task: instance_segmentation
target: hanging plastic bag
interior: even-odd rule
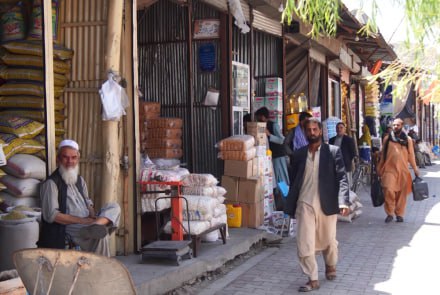
[[[104,83],[99,91],[103,108],[102,119],[105,121],[111,120],[114,121],[118,121],[121,117],[121,116],[126,114],[125,110],[129,104],[127,95],[125,91],[116,81],[116,77],[113,73],[109,73],[108,80]]]

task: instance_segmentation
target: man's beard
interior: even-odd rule
[[[401,131],[402,133],[402,128],[398,129],[398,128],[394,129],[393,130],[395,135],[400,135]]]
[[[307,137],[308,142],[311,143],[316,143],[320,141],[320,137],[318,136],[314,137],[316,136],[309,136],[311,137]]]
[[[68,185],[72,185],[76,183],[77,181],[78,176],[79,172],[79,165],[74,166],[76,167],[67,168],[62,165],[60,165],[59,168],[59,172],[62,178],[65,182]]]

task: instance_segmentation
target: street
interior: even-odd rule
[[[429,183],[430,198],[420,202],[414,202],[411,195],[409,196],[404,223],[391,222],[387,225],[384,221],[386,215],[382,207],[372,208],[369,192],[369,187],[361,186],[359,193],[363,206],[362,215],[350,223],[338,222],[339,260],[337,267],[338,277],[333,281],[326,281],[324,273],[324,265],[322,256],[318,256],[320,288],[310,294],[398,294],[440,294],[439,274],[440,254],[440,188],[439,184],[440,172],[440,161],[422,170],[422,178]],[[186,293],[195,294],[241,295],[250,294],[298,294],[297,288],[306,282],[307,278],[301,272],[296,254],[296,243],[294,238],[285,238],[279,248],[270,248],[253,257],[221,278]]]

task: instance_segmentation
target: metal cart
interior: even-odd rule
[[[161,197],[157,198],[155,201],[156,232],[157,240],[142,247],[141,252],[141,256],[143,261],[149,258],[164,258],[174,260],[178,266],[183,259],[191,259],[193,256],[193,252],[191,246],[192,241],[190,235],[190,226],[189,215],[188,218],[187,233],[188,240],[184,240],[184,233],[185,229],[183,225],[182,210],[182,200],[184,200],[186,205],[186,212],[189,212],[188,203],[187,199],[181,195],[181,189],[182,183],[179,182],[142,181],[141,186],[142,194],[164,193],[171,196]],[[161,230],[159,225],[160,221],[159,213],[157,209],[157,202],[162,199],[171,199],[171,240],[160,240]],[[170,185],[172,189],[158,190],[154,191],[142,190],[146,185]]]

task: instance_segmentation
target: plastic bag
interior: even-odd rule
[[[383,205],[384,201],[384,194],[382,189],[380,180],[377,175],[373,175],[373,177],[371,187],[371,196],[372,202],[374,207],[379,207]]]
[[[103,110],[102,119],[105,121],[111,120],[112,121],[118,121],[122,115],[126,114],[125,110],[129,104],[127,95],[124,89],[115,81],[116,77],[113,73],[109,73],[108,80],[104,83],[99,91],[101,97],[101,101],[103,105]]]

